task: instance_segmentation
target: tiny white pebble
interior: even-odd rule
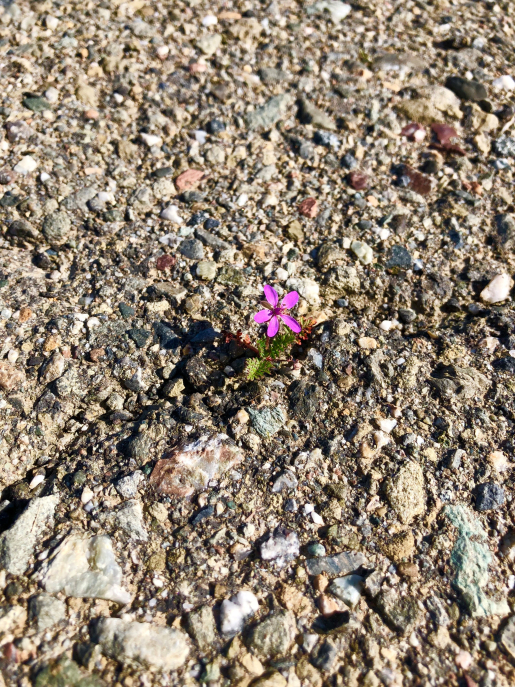
[[[142,140],[148,147],[161,146],[163,142],[162,138],[156,135],[141,133],[140,137]]]
[[[40,474],[37,474],[31,481],[28,487],[32,490],[35,488],[44,481],[44,475]]]
[[[85,487],[82,492],[81,496],[81,500],[82,504],[86,505],[90,502],[94,495],[93,491],[88,487]]]
[[[380,429],[388,434],[395,428],[397,424],[397,420],[393,419],[389,419],[385,418],[386,419],[382,419],[378,422]]]
[[[204,27],[208,27],[216,25],[218,22],[217,17],[213,15],[206,15],[202,20],[202,24]]]
[[[44,183],[44,182],[48,181],[51,177],[50,176],[47,172],[41,172],[40,175],[40,181]]]

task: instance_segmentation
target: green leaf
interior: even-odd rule
[[[296,342],[296,334],[288,330],[286,330],[272,338],[264,337],[257,342],[257,347],[259,351],[259,355],[261,359],[270,358],[274,360],[279,358]]]
[[[247,360],[245,371],[247,375],[248,380],[252,381],[261,377],[270,372],[273,366],[273,364],[270,360],[253,358]]]

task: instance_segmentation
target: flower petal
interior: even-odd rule
[[[278,295],[276,291],[272,287],[268,285],[264,285],[263,290],[264,288],[264,293],[267,301],[269,302],[272,307],[276,307],[278,302]]]
[[[278,317],[274,316],[273,316],[270,321],[267,331],[267,336],[270,338],[274,337],[277,333],[279,329],[279,321]]]
[[[258,312],[254,315],[254,321],[257,323],[261,324],[269,321],[272,316],[272,311],[268,309],[265,309]]]
[[[280,315],[280,316],[283,321],[292,331],[296,333],[300,333],[302,329],[302,328],[299,322],[292,317],[287,315]]]
[[[299,295],[297,291],[292,291],[285,295],[281,302],[281,306],[290,309],[294,307],[297,303],[299,299]]]

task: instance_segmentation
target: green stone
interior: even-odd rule
[[[111,209],[106,211],[103,215],[104,221],[109,222],[118,222],[123,221],[124,217],[122,212],[117,209]]]
[[[143,348],[148,340],[151,336],[151,334],[148,330],[137,328],[133,328],[128,331],[128,336],[132,339],[138,348]]]
[[[37,672],[35,677],[32,681],[33,687],[105,687],[105,683],[99,678],[95,676],[83,674],[77,664],[65,656],[58,660],[49,662]]]
[[[34,97],[26,97],[22,102],[23,106],[28,109],[32,111],[37,113],[52,109],[50,104],[45,98],[36,96]]]
[[[278,407],[272,408],[266,407],[261,409],[249,408],[247,410],[250,417],[252,426],[259,435],[264,438],[267,438],[277,433],[281,428],[285,426],[286,420],[282,409]]]
[[[118,307],[122,317],[126,319],[134,316],[135,314],[135,310],[130,306],[122,302],[121,302]]]
[[[247,281],[241,271],[229,265],[224,265],[220,270],[218,274],[217,281],[222,284],[233,285],[244,285]]]

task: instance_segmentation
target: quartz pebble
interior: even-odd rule
[[[493,304],[507,300],[514,283],[512,278],[507,274],[499,274],[491,280],[487,287],[481,292],[480,296],[483,301],[487,303]]]

